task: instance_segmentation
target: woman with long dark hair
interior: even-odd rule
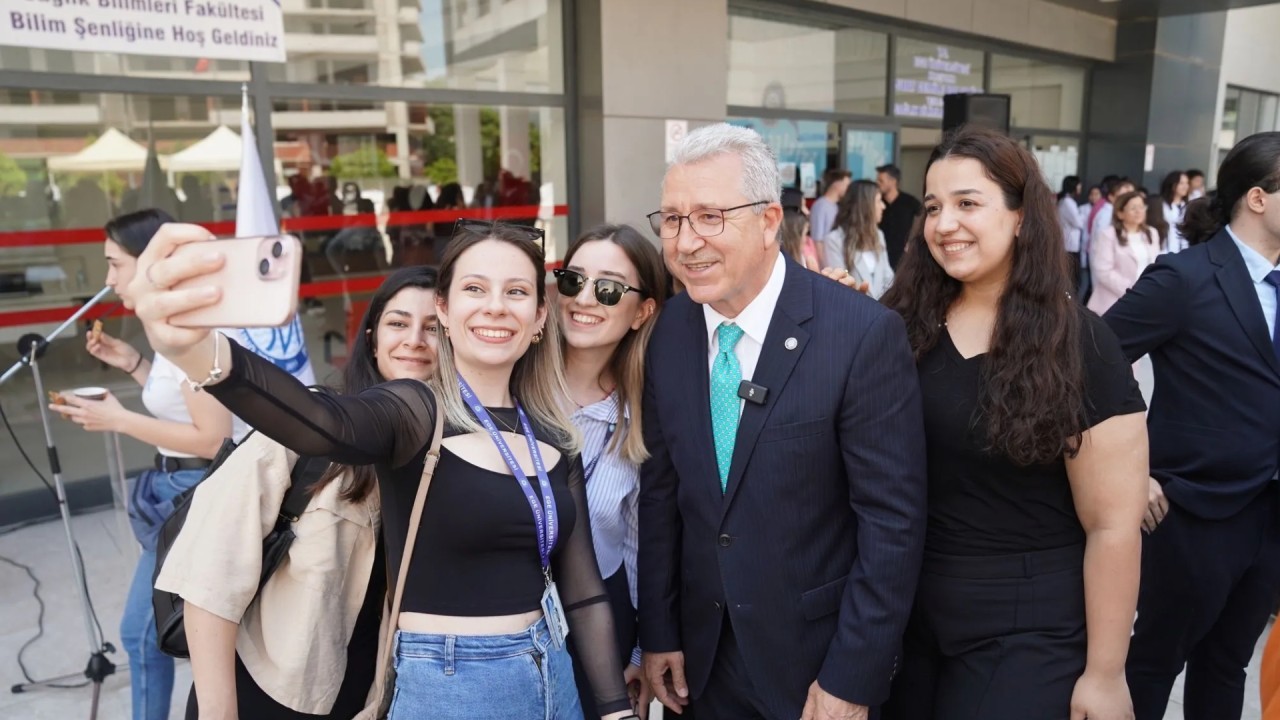
[[[197,287],[220,262],[171,257],[178,246],[210,238],[206,230],[192,226],[164,226],[140,263],[139,315],[153,344],[168,350],[189,378],[263,432],[298,453],[353,465],[376,466],[388,565],[398,569],[409,539],[409,515],[427,464],[436,423],[443,423],[444,438],[404,584],[389,590],[403,596],[394,636],[395,682],[389,713],[392,720],[427,717],[439,720],[576,719],[582,714],[567,644],[570,629],[604,720],[631,717],[608,600],[593,549],[580,453],[581,439],[563,407],[567,395],[557,317],[547,306],[540,230],[462,221],[441,263],[437,296],[439,374],[428,384],[398,379],[352,395],[313,394],[287,374],[237,348],[217,333],[174,326],[167,319],[184,308],[216,303],[217,288],[167,289],[187,278]]]
[[[636,705],[647,706],[651,697],[644,685],[637,631],[637,570],[639,466],[649,456],[643,440],[641,403],[643,391],[645,351],[667,293],[668,277],[656,247],[630,225],[605,225],[586,230],[568,249],[561,268],[556,271],[571,419],[583,436],[584,479],[597,560],[613,609],[619,659],[623,663],[629,691]],[[598,715],[586,674],[578,671],[579,692],[587,717]]]
[[[129,411],[111,392],[93,401],[65,393],[51,408],[90,431],[122,433],[156,448],[155,465],[136,478],[129,500],[129,518],[141,550],[125,604],[120,626],[122,646],[128,655],[134,720],[168,720],[174,676],[174,660],[159,649],[152,605],[152,580],[156,559],[156,537],[177,496],[198,483],[225,438],[233,436],[233,415],[212,398],[188,389],[182,372],[159,351],[149,358],[126,342],[98,330],[88,334],[86,350],[97,359],[126,373],[142,387],[141,399],[147,413]],[[174,220],[162,210],[146,209],[120,216],[105,224],[105,253],[108,265],[107,285],[113,288],[126,308],[134,309],[136,301],[132,281],[138,271],[138,259],[161,226]]]
[[[857,284],[854,286],[878,300],[893,282],[894,272],[889,262],[884,233],[878,228],[886,207],[879,188],[873,181],[859,180],[851,184],[839,202],[834,229],[828,234],[824,244],[824,257],[827,267],[847,271]]]
[[[1058,216],[1064,239],[1064,248],[1068,255],[1073,288],[1078,287],[1080,281],[1081,263],[1081,252],[1085,231],[1085,218],[1079,201],[1082,185],[1080,177],[1072,175],[1064,178],[1058,197]]]
[[[155,584],[158,589],[179,594],[185,601],[184,622],[195,680],[187,702],[186,719],[350,720],[364,708],[374,679],[379,623],[386,594],[385,559],[378,540],[379,500],[375,470],[368,466],[330,465],[307,491],[309,500],[294,525],[295,540],[289,545],[286,560],[260,588],[263,537],[274,528],[296,463],[313,461],[289,453],[282,445],[260,433],[249,436],[195,492],[183,529],[170,549]],[[391,379],[428,380],[436,369],[436,270],[426,266],[395,270],[374,293],[356,335],[343,375],[343,391],[354,395]]]
[[[1050,720],[1085,717],[1108,720],[1132,717],[1123,669],[1137,593],[1141,519],[1146,495],[1146,436],[1142,401],[1116,339],[1100,320],[1074,302],[1054,199],[1033,156],[1013,139],[987,129],[966,128],[944,140],[932,153],[926,169],[924,208],[885,303],[903,316],[919,367],[929,466],[929,517],[923,571],[887,718],[906,720]]]
[[[1159,206],[1162,218],[1167,229],[1162,235],[1162,245],[1165,251],[1175,253],[1187,247],[1186,240],[1178,229],[1185,213],[1190,184],[1187,174],[1182,171],[1174,171],[1167,174],[1162,181],[1160,189],[1161,202]],[[1156,204],[1152,202],[1153,212]]]

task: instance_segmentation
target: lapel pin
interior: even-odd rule
[[[798,341],[793,337],[788,337],[784,343],[784,347],[788,350],[795,350],[798,346]]]

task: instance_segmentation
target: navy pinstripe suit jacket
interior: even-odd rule
[[[700,696],[709,676],[723,620],[730,619],[755,688],[774,716],[799,718],[810,684],[816,679],[827,692],[858,704],[876,706],[886,700],[920,569],[926,514],[925,449],[917,374],[900,317],[868,298],[787,261],[783,287],[752,382],[769,389],[765,404],[745,403],[726,492],[721,493],[709,411],[708,339],[702,307],[681,294],[666,305],[649,345],[643,422],[651,459],[641,468],[639,582],[641,648],[653,652],[683,651],[692,695]]]

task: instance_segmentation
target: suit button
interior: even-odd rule
[[[733,540],[728,534],[721,534],[718,539],[718,544],[722,547],[728,547],[732,544]]]

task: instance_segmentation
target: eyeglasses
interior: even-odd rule
[[[545,250],[545,231],[538,227],[471,219],[460,219],[455,222],[453,233],[451,237],[456,237],[460,232],[464,231],[484,236],[492,234],[497,230],[511,230],[527,236],[529,240]]]
[[[592,280],[583,274],[573,270],[565,269],[555,269],[553,273],[557,279],[557,288],[561,295],[567,297],[576,297],[584,290],[589,280],[593,283],[595,299],[603,306],[616,306],[627,292],[635,292],[642,297],[647,296],[643,290],[629,286],[617,280],[600,278]]]
[[[771,201],[758,201],[726,209],[703,208],[686,215],[665,211],[656,211],[648,215],[652,230],[660,239],[671,239],[679,236],[682,222],[687,220],[692,230],[701,237],[708,237],[720,235],[724,229],[726,213],[746,208],[769,204]]]

